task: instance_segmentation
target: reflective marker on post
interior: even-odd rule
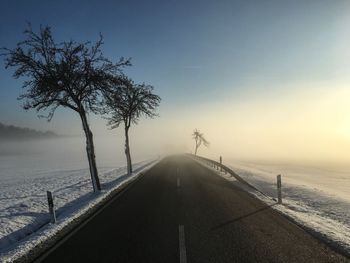
[[[47,195],[49,210],[50,216],[51,214],[51,223],[56,223],[56,218],[54,206],[52,193],[49,191],[47,191]]]

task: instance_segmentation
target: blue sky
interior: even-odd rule
[[[81,41],[97,39],[99,32],[103,34],[105,40],[104,51],[109,58],[132,57],[133,66],[124,71],[137,81],[149,83],[155,86],[156,91],[163,99],[159,112],[162,118],[170,118],[179,119],[194,115],[206,109],[220,113],[224,110],[229,111],[229,106],[249,100],[252,96],[266,98],[266,94],[277,100],[306,86],[310,86],[314,89],[332,89],[335,82],[347,83],[350,63],[349,40],[349,21],[350,1],[297,0],[291,1],[284,0],[234,1],[37,1],[1,1],[0,20],[0,46],[12,47],[23,38],[22,32],[28,20],[36,30],[41,25],[51,25],[55,38],[59,41],[70,39]],[[0,121],[25,126],[57,130],[62,133],[70,133],[80,129],[80,125],[66,125],[77,121],[67,110],[59,111],[56,117],[51,124],[36,118],[35,112],[24,112],[16,98],[20,92],[21,80],[14,80],[11,76],[12,71],[0,66]]]

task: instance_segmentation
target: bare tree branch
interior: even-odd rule
[[[195,141],[195,156],[197,153],[197,151],[199,147],[203,144],[205,147],[209,147],[210,143],[205,139],[203,133],[202,133],[197,129],[196,128],[193,132],[192,137]]]
[[[125,152],[127,157],[128,171],[130,174],[132,171],[128,132],[131,124],[137,124],[141,116],[153,118],[159,116],[154,112],[159,105],[161,98],[157,95],[153,94],[153,87],[145,84],[136,84],[130,79],[124,76],[125,77],[119,77],[115,79],[115,85],[107,92],[105,92],[105,98],[107,107],[105,112],[110,114],[108,118],[107,116],[108,124],[111,129],[117,128],[120,124],[124,124],[126,142],[125,143]]]
[[[25,78],[22,87],[24,91],[17,99],[24,101],[23,106],[24,110],[35,109],[39,112],[44,111],[48,112],[47,116],[39,114],[39,117],[45,117],[50,121],[54,115],[55,111],[60,107],[68,108],[78,113],[81,119],[86,138],[87,146],[86,146],[91,176],[93,182],[94,190],[100,190],[100,186],[96,166],[93,140],[93,136],[88,123],[86,115],[90,112],[97,113],[103,110],[104,97],[102,93],[114,85],[116,77],[122,74],[123,67],[131,65],[129,59],[120,58],[117,62],[113,63],[103,55],[101,48],[103,41],[102,34],[97,42],[93,44],[89,42],[81,43],[73,41],[58,43],[54,41],[50,27],[41,27],[38,33],[34,32],[29,24],[28,27],[24,32],[26,39],[18,43],[16,47],[12,49],[6,48],[1,48],[2,56],[5,56],[5,68],[14,67],[13,78]]]

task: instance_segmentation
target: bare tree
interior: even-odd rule
[[[129,141],[129,131],[131,124],[137,124],[141,116],[144,116],[152,118],[156,116],[155,110],[159,105],[161,98],[157,95],[153,94],[153,87],[145,84],[136,84],[130,79],[125,77],[120,80],[120,77],[117,81],[116,85],[106,93],[107,111],[111,117],[107,117],[109,126],[113,129],[118,127],[122,123],[124,124],[125,138],[125,151],[127,162],[128,175],[132,173],[132,165]]]
[[[46,118],[50,121],[58,107],[68,108],[78,113],[81,119],[83,128],[86,138],[86,148],[92,182],[94,191],[99,191],[101,188],[96,165],[94,148],[93,135],[90,129],[87,117],[88,112],[98,113],[103,103],[103,97],[100,92],[110,85],[115,75],[120,74],[123,66],[130,65],[130,61],[121,57],[118,62],[113,63],[103,56],[101,49],[103,42],[101,34],[99,40],[93,44],[89,42],[79,43],[72,41],[57,43],[53,39],[50,27],[40,27],[40,31],[36,33],[29,27],[24,33],[26,37],[24,41],[18,43],[15,49],[3,48],[6,68],[15,67],[16,69],[13,74],[14,78],[26,77],[26,79],[23,84],[24,93],[18,97],[20,100],[24,100],[23,108],[26,110],[35,109],[39,112],[44,110],[48,110],[48,116],[41,116]]]
[[[197,151],[199,147],[203,144],[206,147],[208,147],[210,143],[204,138],[204,136],[199,130],[195,129],[192,135],[192,137],[195,141],[195,155],[197,155]]]

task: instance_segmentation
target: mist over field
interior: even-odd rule
[[[249,92],[224,100],[212,100],[192,109],[182,108],[171,114],[163,113],[156,126],[152,123],[146,123],[143,129],[137,129],[135,137],[144,138],[141,131],[150,130],[147,134],[152,134],[152,145],[163,145],[167,142],[174,147],[168,147],[168,153],[180,151],[194,152],[194,142],[191,138],[191,134],[194,128],[199,128],[210,142],[210,147],[200,147],[198,154],[217,158],[221,155],[226,159],[239,159],[282,162],[307,163],[323,165],[328,163],[341,165],[350,162],[350,105],[348,101],[350,90],[345,86],[333,83],[335,87],[330,90],[321,85],[309,88],[301,87],[290,92],[277,91],[273,89],[263,91]]]
[[[232,104],[214,101],[207,103],[191,110],[183,108],[175,112],[163,112],[157,120],[144,120],[130,130],[131,148],[131,153],[138,160],[151,156],[194,152],[194,142],[191,135],[194,128],[200,128],[210,143],[209,148],[201,147],[198,154],[208,156],[217,159],[221,154],[225,160],[229,159],[302,164],[325,166],[347,166],[350,156],[350,107],[347,100],[350,94],[349,90],[345,88],[339,88],[330,91],[315,88],[307,90],[300,89],[296,92],[291,92],[283,97],[277,93],[264,93],[247,94],[234,100]],[[55,119],[48,127],[58,134],[72,134],[56,139],[6,141],[0,141],[0,155],[23,155],[30,159],[42,155],[46,161],[37,160],[45,166],[54,165],[59,165],[61,159],[65,159],[69,162],[69,166],[86,166],[85,151],[85,141],[79,122],[68,126],[55,126]],[[123,129],[110,130],[106,126],[104,120],[100,120],[97,116],[91,116],[91,123],[95,141],[97,164],[101,166],[119,165],[125,161]],[[63,116],[58,112],[56,118],[58,124]]]
[[[21,178],[24,180],[44,171],[55,170],[68,170],[88,168],[85,146],[85,139],[82,137],[65,137],[63,138],[36,140],[32,140],[13,142],[0,142],[0,176],[1,180],[10,179],[13,177],[18,179]],[[96,158],[98,167],[104,168],[109,167],[113,168],[116,167],[125,166],[125,155],[123,151],[123,139],[115,137],[96,137]],[[146,160],[158,156],[147,151],[133,153],[135,162]]]

